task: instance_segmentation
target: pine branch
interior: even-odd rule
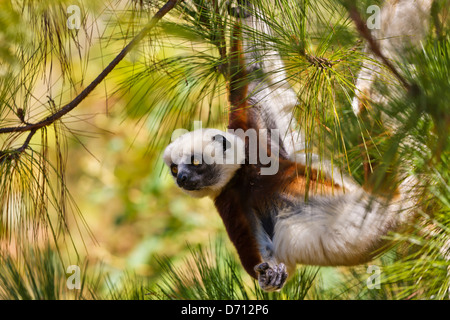
[[[25,132],[30,131],[30,133],[26,140],[25,144],[16,151],[24,150],[27,146],[32,137],[37,130],[46,126],[50,125],[64,116],[75,108],[93,91],[120,62],[149,32],[156,24],[164,16],[176,5],[179,0],[169,0],[152,18],[148,24],[141,30],[139,34],[134,37],[130,42],[111,62],[82,92],[69,103],[56,112],[48,116],[44,119],[34,124],[28,124],[24,126],[0,128],[0,134],[18,132]]]

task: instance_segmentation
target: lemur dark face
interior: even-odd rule
[[[196,155],[192,155],[190,161],[186,161],[186,163],[182,163],[178,164],[172,163],[170,166],[171,172],[177,183],[179,187],[184,189],[188,191],[195,191],[216,184],[218,181],[218,174],[221,173],[217,169],[215,164],[206,164],[201,153]]]
[[[240,167],[245,157],[245,148],[243,140],[233,134],[214,129],[202,129],[184,134],[171,143],[166,149],[164,153],[164,160],[177,184],[182,190],[192,196],[197,197],[209,196],[213,198],[217,196],[223,187],[228,183],[235,173]]]

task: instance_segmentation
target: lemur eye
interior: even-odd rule
[[[178,171],[178,166],[176,164],[172,164],[171,169],[171,171],[173,175],[177,175]]]
[[[191,158],[191,164],[195,166],[197,166],[201,164],[201,157],[200,157],[193,155]]]

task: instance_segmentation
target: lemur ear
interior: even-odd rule
[[[212,140],[214,141],[221,142],[223,145],[223,149],[224,153],[227,149],[231,148],[231,143],[222,135],[218,134],[218,135],[213,136]]]

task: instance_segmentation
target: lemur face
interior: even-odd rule
[[[164,156],[164,160],[177,184],[184,192],[194,197],[200,197],[209,196],[213,198],[217,196],[225,185],[228,183],[245,159],[245,145],[243,140],[237,136],[233,134],[215,129],[200,129],[185,134],[181,136],[174,141],[165,149]]]

